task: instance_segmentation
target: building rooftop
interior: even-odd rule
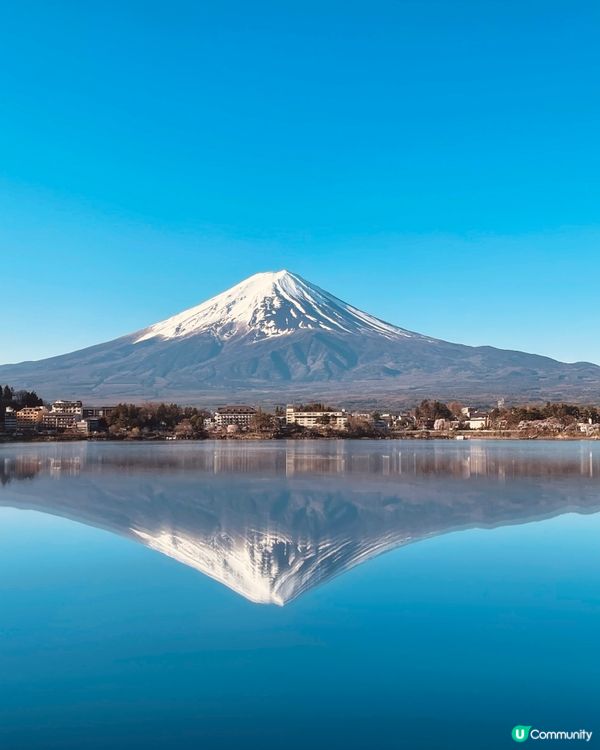
[[[256,413],[256,409],[253,407],[245,405],[227,405],[229,406],[218,407],[217,413],[222,414],[237,414],[241,415],[246,414],[252,414]]]

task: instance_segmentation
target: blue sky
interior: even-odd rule
[[[563,359],[600,361],[597,290],[600,267],[600,95],[600,5],[592,2],[301,2],[40,3],[23,1],[0,8],[0,254],[4,269],[0,308],[0,359],[2,363],[58,354],[127,333],[199,302],[256,271],[289,268],[352,303],[401,326],[451,340],[535,351]]]

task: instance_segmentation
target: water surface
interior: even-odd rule
[[[101,443],[10,445],[0,447],[0,583],[3,613],[0,628],[0,748],[164,748],[209,742],[212,747],[258,747],[276,743],[292,748],[383,747],[511,747],[510,730],[514,724],[597,730],[600,666],[595,646],[600,623],[599,573],[600,445],[593,443],[268,441],[140,444]]]

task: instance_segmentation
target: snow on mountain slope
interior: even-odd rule
[[[403,402],[425,397],[473,399],[490,402],[503,395],[525,400],[595,400],[600,388],[600,367],[590,363],[561,363],[546,357],[490,347],[472,347],[432,338],[394,326],[362,311],[288,271],[259,273],[205,302],[159,323],[107,342],[45,360],[0,366],[0,382],[38,391],[47,399],[70,397],[112,403],[122,400],[175,400],[212,406],[225,401],[247,401],[267,404],[309,400],[316,398],[357,405],[395,406],[393,399]],[[485,314],[484,304],[477,311]]]
[[[382,321],[342,301],[291,272],[283,271],[258,273],[203,303],[145,329],[135,339],[135,343],[155,338],[166,340],[186,337],[202,333],[211,333],[219,339],[225,341],[236,336],[249,336],[255,340],[285,335],[301,329],[348,333],[375,333],[390,339],[402,337],[423,337]]]

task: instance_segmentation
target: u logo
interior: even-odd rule
[[[523,742],[527,740],[530,732],[531,726],[518,725],[513,728],[512,733],[512,739],[516,742]]]

